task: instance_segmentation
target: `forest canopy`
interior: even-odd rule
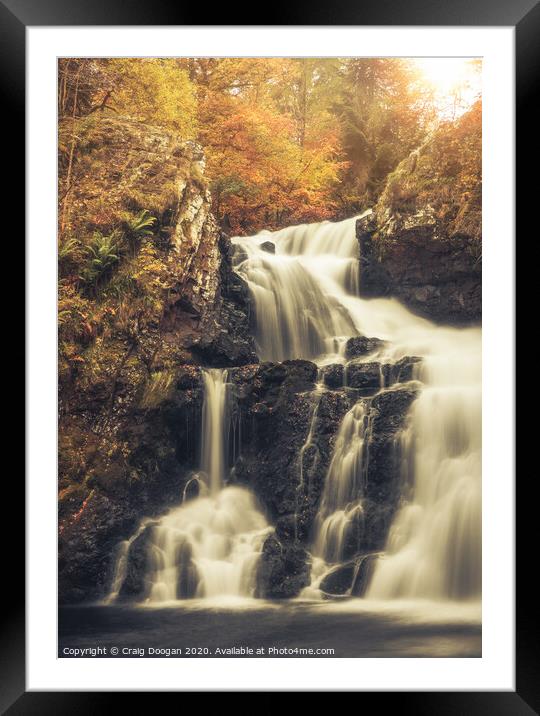
[[[228,233],[248,234],[263,228],[277,228],[288,224],[351,216],[376,203],[388,177],[411,151],[420,145],[442,123],[454,120],[479,97],[480,62],[460,60],[460,71],[444,85],[445,76],[435,63],[445,62],[444,58],[427,62],[392,58],[125,58],[102,59],[68,58],[59,60],[58,107],[60,122],[60,234],[67,223],[74,162],[89,142],[87,132],[103,114],[119,115],[176,132],[181,139],[198,141],[205,151],[214,214]]]

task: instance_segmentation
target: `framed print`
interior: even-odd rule
[[[26,100],[27,367],[26,595],[22,594],[24,555],[16,554],[6,628],[2,706],[10,713],[106,709],[104,691],[359,691],[362,697],[407,702],[419,713],[531,713],[538,705],[531,665],[535,651],[526,598],[515,594],[515,526],[531,529],[514,518],[514,385],[515,105],[527,119],[535,66],[538,7],[486,8],[477,3],[436,8],[414,2],[397,17],[385,8],[320,10],[275,12],[273,25],[197,25],[197,17],[172,15],[161,5],[102,9],[3,2],[3,82],[21,143],[23,95]]]

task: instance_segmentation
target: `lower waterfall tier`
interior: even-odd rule
[[[148,603],[158,603],[196,597],[233,596],[254,596],[256,588],[257,566],[264,541],[272,529],[258,510],[252,493],[242,487],[226,487],[215,496],[198,497],[181,505],[156,521],[144,521],[132,539],[121,545],[110,601],[127,598]]]

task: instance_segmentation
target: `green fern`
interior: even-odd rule
[[[114,230],[110,235],[104,235],[97,231],[94,232],[91,244],[86,248],[87,252],[88,264],[80,275],[80,279],[84,284],[96,287],[106,274],[107,276],[120,259],[123,236],[122,232],[118,230]]]
[[[70,238],[59,243],[58,252],[58,257],[59,261],[75,260],[79,256],[81,251],[81,247],[79,241],[73,238]]]
[[[154,227],[157,221],[155,217],[151,216],[149,210],[142,210],[139,214],[128,221],[128,232],[131,237],[137,239],[147,238],[153,234]]]

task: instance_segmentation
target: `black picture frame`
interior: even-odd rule
[[[278,0],[263,21],[237,24],[295,25],[510,26],[515,28],[516,54],[516,154],[519,173],[516,216],[523,220],[534,203],[532,192],[536,190],[536,183],[524,179],[535,174],[536,154],[529,143],[537,131],[538,110],[535,103],[534,82],[539,64],[540,44],[540,5],[534,0],[457,0],[435,3],[431,0],[367,0],[357,5],[348,0],[335,0],[331,3],[288,3]],[[24,163],[21,149],[24,145],[25,55],[25,31],[27,26],[113,25],[200,25],[210,12],[214,25],[231,25],[231,6],[214,6],[210,11],[201,6],[169,5],[165,0],[89,2],[82,0],[0,0],[0,86],[7,144],[16,149],[10,168],[9,192],[5,202],[11,217],[24,217]],[[359,708],[376,697],[377,706],[420,714],[479,714],[519,716],[538,712],[540,705],[538,682],[538,644],[534,617],[538,610],[533,578],[525,564],[530,544],[535,544],[535,519],[526,515],[528,505],[535,504],[527,484],[517,490],[517,518],[516,692],[397,692],[359,693]],[[20,518],[4,537],[3,573],[10,576],[3,591],[6,601],[1,614],[2,632],[0,651],[0,711],[15,716],[22,714],[73,714],[107,713],[118,706],[126,709],[125,694],[38,692],[25,691],[24,534],[20,517],[24,511],[24,481],[15,468],[4,482],[4,504]],[[137,693],[138,711],[151,705],[147,694]],[[18,232],[23,222],[19,219],[16,228]]]

